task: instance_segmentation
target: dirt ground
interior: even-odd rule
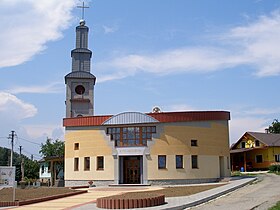
[[[195,186],[173,187],[167,187],[163,189],[159,190],[152,191],[146,192],[131,192],[125,193],[121,195],[114,195],[120,198],[137,198],[141,197],[142,198],[151,196],[155,194],[163,194],[167,197],[170,197],[185,196],[208,190],[222,185],[218,184],[220,185],[213,185]],[[43,197],[54,195],[63,194],[75,191],[75,190],[67,188],[41,187],[37,188],[16,189],[16,200],[20,201],[27,200],[34,198],[38,198]],[[0,201],[12,201],[12,188],[5,188],[1,190],[0,191]]]
[[[189,186],[171,187],[167,187],[163,189],[145,192],[146,191],[138,192],[130,192],[119,195],[110,196],[110,197],[119,198],[123,198],[121,199],[128,198],[138,198],[151,197],[155,195],[156,194],[164,194],[166,198],[167,197],[175,197],[186,196],[198,193],[204,191],[212,189],[223,185],[220,184],[218,185],[213,185],[193,186]]]
[[[50,187],[40,187],[38,188],[30,188],[20,189],[16,189],[15,198],[15,200],[20,201],[27,200],[35,198],[45,197],[53,195],[63,194],[71,192],[74,192],[75,190],[67,188],[59,187],[60,188]],[[0,201],[12,201],[13,191],[13,189],[11,188],[4,188],[0,190]]]

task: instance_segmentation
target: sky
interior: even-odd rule
[[[230,126],[230,144],[234,143],[247,131],[257,131],[262,132],[276,119],[280,119],[280,99],[278,91],[280,78],[280,0],[272,0],[143,0],[139,1],[123,0],[87,0],[84,5],[91,7],[85,10],[86,25],[90,28],[89,37],[89,47],[93,53],[91,64],[91,73],[97,77],[94,93],[94,115],[115,114],[127,111],[151,112],[154,106],[159,106],[162,111],[205,111],[209,110],[230,111],[231,115]],[[10,148],[11,140],[7,138],[13,129],[16,133],[14,149],[18,153],[20,145],[24,154],[40,160],[40,144],[45,142],[47,138],[64,140],[64,129],[61,122],[65,115],[65,91],[64,76],[71,71],[71,58],[70,51],[75,48],[75,29],[81,18],[81,9],[76,8],[83,3],[78,0],[0,0],[0,75],[0,146]]]

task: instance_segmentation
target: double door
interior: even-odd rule
[[[125,184],[140,184],[141,182],[140,177],[141,179],[140,160],[140,156],[126,156],[123,161],[124,165],[124,170],[123,172],[124,178],[123,180]]]

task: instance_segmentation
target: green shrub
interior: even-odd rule
[[[272,172],[279,172],[280,170],[280,164],[274,164],[269,166],[269,171]]]

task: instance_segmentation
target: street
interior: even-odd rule
[[[191,208],[193,210],[225,210],[223,209],[230,210],[266,210],[277,203],[277,201],[280,201],[280,176],[273,174],[260,174],[259,177],[259,181],[257,182],[239,189],[231,193],[209,202],[199,206]]]

